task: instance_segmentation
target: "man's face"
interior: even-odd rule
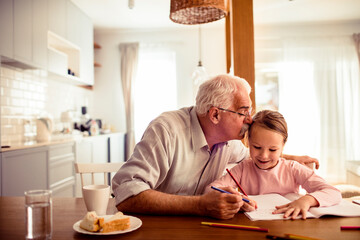
[[[245,134],[249,127],[252,121],[251,114],[248,112],[251,111],[251,101],[249,96],[246,91],[247,90],[243,90],[238,92],[235,96],[235,100],[233,105],[227,109],[220,111],[222,121],[221,122],[221,129],[223,137],[228,140],[232,140],[236,139],[240,140],[243,139]]]

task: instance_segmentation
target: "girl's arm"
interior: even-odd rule
[[[276,210],[272,213],[276,214],[279,213],[284,213],[284,217],[286,218],[290,216],[294,219],[301,213],[303,219],[306,219],[306,213],[310,207],[322,207],[331,206],[337,204],[341,201],[341,194],[339,190],[327,183],[324,179],[319,176],[315,174],[315,172],[307,167],[296,162],[292,162],[290,166],[294,178],[296,182],[304,188],[308,193],[308,194],[292,202],[285,205],[280,206],[276,206]]]

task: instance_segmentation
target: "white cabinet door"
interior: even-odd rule
[[[32,60],[34,65],[43,69],[47,70],[47,30],[48,26],[47,23],[48,17],[47,12],[47,8],[48,0],[32,0],[32,19],[33,31],[32,38],[33,42],[32,46],[33,50],[32,53]]]
[[[81,42],[82,29],[81,24],[81,16],[83,13],[75,4],[70,1],[68,2],[67,3],[67,20],[66,18],[67,24],[67,40],[68,40],[80,48]]]
[[[68,2],[67,7],[67,34],[68,40],[76,45],[80,48],[80,69],[79,73],[77,73],[83,83],[87,85],[94,85],[94,70],[93,63],[94,59],[93,42],[93,27],[92,20],[83,12],[75,5],[71,2]]]
[[[32,62],[32,1],[26,0],[14,0],[14,59],[28,64]]]
[[[10,58],[13,58],[13,0],[1,0],[0,3],[0,55],[3,56]]]
[[[81,47],[80,64],[80,77],[83,82],[88,85],[93,85],[94,83],[94,53],[93,26],[92,22],[90,18],[84,14],[82,14],[81,17],[82,27],[81,42],[80,49]]]
[[[104,163],[108,162],[108,137],[105,135],[101,135],[103,136],[96,136],[92,137],[93,145],[92,151],[93,161],[95,163]]]
[[[49,187],[47,183],[48,174],[47,167],[47,147],[39,147],[37,148],[26,149],[22,150],[10,151],[2,153],[2,164],[1,168],[2,184],[2,196],[23,196],[25,191],[33,189],[48,189]]]
[[[114,133],[109,136],[110,160],[110,162],[124,162],[125,160],[125,153],[124,149],[125,139],[125,134],[123,133]]]
[[[65,39],[67,38],[67,26],[66,22],[67,12],[67,0],[48,0],[48,29],[59,36]]]

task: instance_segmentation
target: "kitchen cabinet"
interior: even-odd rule
[[[70,197],[74,196],[75,188],[75,172],[74,168],[75,156],[75,145],[72,141],[71,143],[51,145],[50,144],[48,152],[48,183],[49,187],[52,191],[54,197],[61,196],[66,196]]]
[[[87,15],[83,14],[81,16],[82,35],[81,33],[81,49],[85,50],[81,52],[80,59],[80,72],[81,80],[87,85],[93,85],[94,83],[94,68],[93,64],[94,58],[93,43],[94,39],[93,34],[93,25],[91,20]]]
[[[65,39],[67,38],[67,24],[66,20],[67,16],[67,1],[69,0],[48,0],[48,30]]]
[[[23,196],[24,192],[25,191],[33,189],[49,189],[53,191],[53,197],[73,197],[75,189],[75,174],[74,170],[75,154],[75,146],[74,142],[69,142],[67,143],[57,144],[46,146],[23,149],[20,150],[8,151],[1,153],[1,196]]]
[[[73,3],[69,0],[0,0],[0,48],[1,62],[5,64],[21,68],[38,68],[46,70],[60,79],[72,84],[83,85],[94,85],[93,46],[93,25],[91,19]],[[75,72],[75,76],[68,75],[68,68]]]
[[[94,57],[93,50],[93,27],[92,20],[85,14],[73,3],[69,1],[67,4],[67,39],[71,42],[78,46],[85,51],[80,51],[80,63],[79,70],[76,74],[84,84],[89,85],[94,85],[94,74],[93,61]]]
[[[1,0],[0,3],[0,55],[9,58],[13,58],[13,4],[13,0]]]
[[[14,58],[15,60],[38,68],[47,69],[47,0],[14,0],[13,8],[14,6],[14,29],[13,27],[14,35],[13,39],[14,43]]]
[[[48,175],[47,168],[47,147],[38,147],[36,148],[26,149],[22,150],[10,151],[2,153],[2,164],[1,168],[2,182],[2,196],[23,196],[25,191],[33,189],[48,189],[47,180]]]
[[[32,55],[32,61],[34,65],[43,69],[47,69],[47,61],[48,63],[47,54],[48,54],[47,49],[47,31],[48,27],[47,23],[48,15],[47,8],[48,0],[32,0],[32,24],[33,28],[32,35],[32,50],[33,48]]]
[[[14,59],[23,62],[27,64],[32,62],[32,1],[26,0],[14,0],[13,10],[14,14]]]

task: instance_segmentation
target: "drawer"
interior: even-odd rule
[[[71,143],[63,144],[53,145],[49,147],[49,157],[50,161],[56,161],[62,158],[66,158],[70,156],[75,157],[75,153],[74,148],[75,144],[73,142]]]
[[[67,157],[69,158],[62,159],[58,161],[52,162],[49,163],[49,182],[50,186],[70,177],[74,177],[75,174],[74,169],[74,157]]]
[[[74,178],[70,178],[51,188],[52,192],[52,197],[74,197],[74,192],[75,182]]]

